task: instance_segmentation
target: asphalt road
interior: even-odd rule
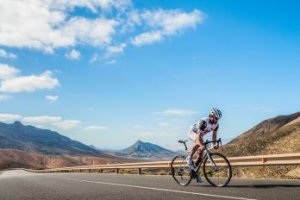
[[[283,200],[295,199],[300,200],[300,180],[260,180],[238,179],[233,179],[227,187],[223,188],[216,188],[211,186],[207,183],[197,184],[193,181],[188,187],[178,186],[173,180],[171,176],[157,176],[135,175],[102,174],[96,173],[68,173],[46,174],[39,174],[31,173],[20,170],[4,171],[0,176],[0,200],[24,200],[28,199],[33,200],[52,200],[57,199],[61,200],[65,199],[76,200],[94,199],[109,200],[150,200],[154,199],[161,200],[192,200],[199,199],[203,200],[212,199],[220,200],[225,199],[235,199],[239,200],[258,199],[264,200],[267,199],[285,199]]]

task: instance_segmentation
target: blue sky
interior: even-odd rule
[[[172,149],[181,148],[175,142],[181,138],[186,138],[189,126],[199,118],[207,115],[210,107],[215,106],[223,111],[224,117],[220,122],[220,136],[226,141],[230,140],[262,120],[282,114],[289,114],[300,111],[299,75],[300,30],[299,13],[297,9],[300,5],[295,1],[233,1],[194,0],[188,1],[175,0],[129,1],[102,0],[58,1],[13,1],[7,0],[0,3],[0,33],[0,120],[6,122],[17,120],[40,127],[53,129],[73,139],[102,148],[124,148],[139,139],[156,143]]]

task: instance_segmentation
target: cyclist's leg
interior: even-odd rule
[[[197,183],[203,183],[204,182],[200,175],[197,175],[196,180]]]
[[[195,153],[196,153],[200,146],[198,145],[200,144],[195,143],[193,147],[190,152],[190,156],[193,157]]]
[[[197,160],[201,161],[203,156],[204,149],[199,147],[197,150],[198,158]]]
[[[203,139],[201,135],[200,134],[196,134],[195,137],[195,148],[193,153],[197,152],[196,151],[200,154],[201,152],[201,155],[204,148],[202,144],[203,144]]]
[[[192,147],[189,152],[190,157],[192,158],[199,147],[199,144],[197,142],[198,138],[197,140],[198,134],[195,133],[192,128],[191,128],[188,133],[188,135],[189,139],[193,141],[194,143]]]
[[[201,135],[199,134],[197,134],[196,141],[196,143],[198,147],[196,150],[196,151],[198,155],[197,162],[196,161],[196,166],[198,166],[202,159],[203,154],[204,150],[203,145],[200,144],[203,143],[203,139]],[[200,175],[198,174],[197,173],[196,182],[198,183],[202,183],[203,181]]]
[[[197,151],[197,156],[198,154],[197,161],[195,164],[196,166],[199,165],[203,157],[204,149],[198,148]]]
[[[196,143],[196,136],[197,138],[196,134],[197,135],[191,128],[188,133],[188,135],[189,139],[193,141],[194,143],[191,149],[190,149],[188,154],[189,154],[186,159],[188,166],[189,164],[190,169],[194,169],[193,156],[199,147]]]

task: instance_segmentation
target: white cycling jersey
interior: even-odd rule
[[[212,131],[217,131],[219,126],[219,124],[218,123],[214,124],[210,123],[210,121],[209,117],[206,117],[202,118],[197,122],[190,127],[188,135],[190,139],[194,141],[195,139],[196,134],[201,134],[201,138],[202,137],[208,133]]]

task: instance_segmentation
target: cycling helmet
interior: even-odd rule
[[[216,117],[220,119],[222,117],[222,113],[219,109],[215,108],[212,108],[210,111],[210,115],[214,117]]]

